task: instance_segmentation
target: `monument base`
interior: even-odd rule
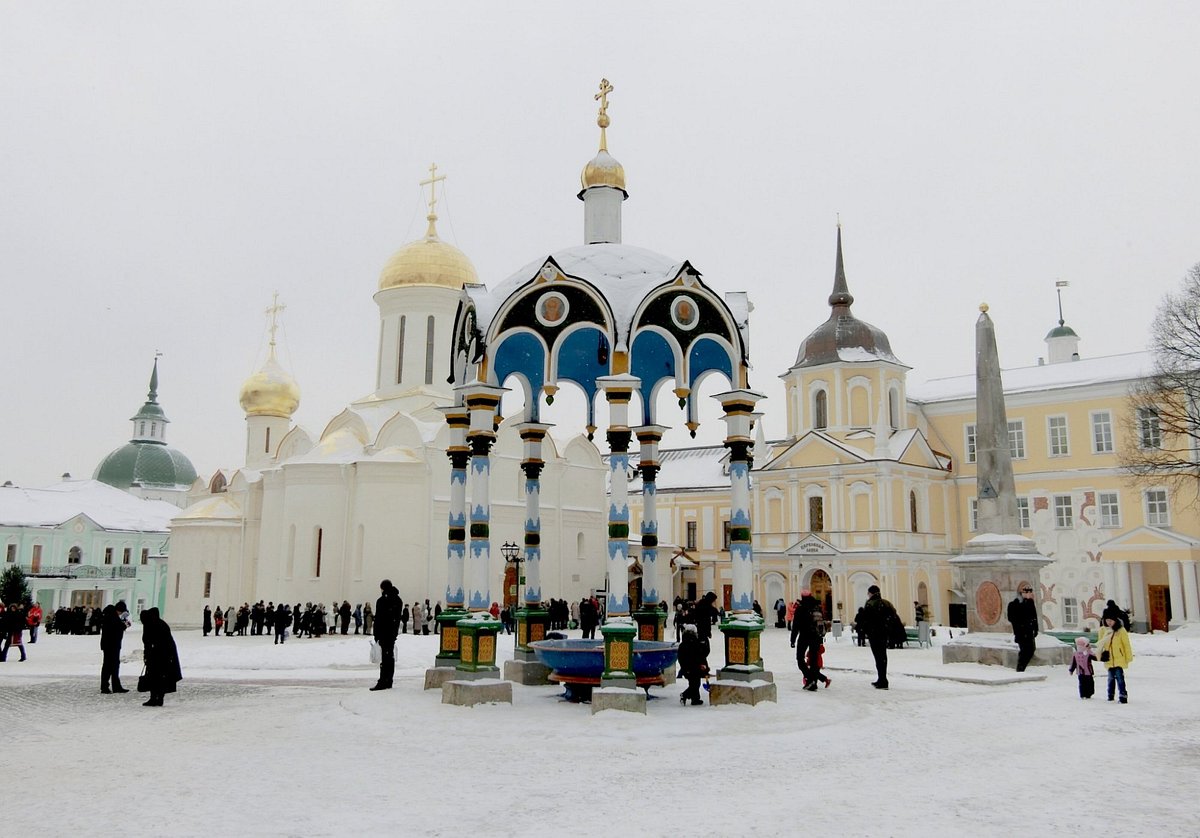
[[[774,683],[774,677],[772,672],[760,668],[741,665],[731,665],[717,670],[717,676],[718,680],[743,682],[762,681],[769,683]]]
[[[710,683],[709,703],[713,705],[742,704],[753,706],[766,701],[777,702],[777,687],[774,683],[763,680],[757,680],[746,682],[738,680],[728,680],[722,679]]]
[[[483,703],[505,703],[512,704],[512,682],[491,678],[486,679],[468,680],[458,679],[445,682],[442,688],[442,703],[463,706],[472,706]]]
[[[552,671],[549,667],[535,660],[525,660],[520,658],[504,661],[504,680],[525,685],[544,685],[554,683],[548,678]]]
[[[609,688],[601,687],[592,690],[591,703],[591,713],[595,714],[604,710],[618,710],[646,714],[647,695],[643,690],[620,687]]]
[[[1010,635],[986,632],[971,632],[941,645],[943,664],[969,662],[1015,669],[1017,665],[1019,651],[1017,645]],[[1035,652],[1029,666],[1064,666],[1069,664],[1073,653],[1073,647],[1049,635],[1039,634],[1036,640]]]
[[[443,685],[448,681],[456,678],[460,678],[462,673],[452,666],[440,666],[440,665],[426,670],[425,674],[424,687],[425,690],[436,689],[441,689]]]

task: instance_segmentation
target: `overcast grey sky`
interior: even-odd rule
[[[419,181],[434,160],[448,179],[439,232],[466,252],[490,286],[534,259],[583,240],[578,173],[597,148],[594,93],[602,76],[611,80],[609,147],[628,173],[623,241],[692,262],[716,290],[748,290],[754,303],[751,352],[769,436],[785,432],[780,382],[803,337],[827,317],[839,212],[855,314],[884,329],[914,380],[971,371],[977,304],[990,302],[1005,367],[1034,363],[1056,318],[1055,280],[1069,280],[1064,306],[1086,357],[1143,349],[1154,307],[1200,257],[1200,115],[1198,109],[1200,14],[1195,3],[680,3],[0,3],[0,282],[3,288],[0,480],[43,486],[65,471],[88,477],[104,454],[126,441],[157,349],[162,352],[160,399],[172,421],[168,439],[204,473],[242,462],[245,442],[237,389],[265,357],[265,310],[276,288],[285,304],[281,359],[303,389],[297,420],[313,432],[374,385],[379,271],[392,252],[425,231]],[[713,408],[703,435],[720,436]]]

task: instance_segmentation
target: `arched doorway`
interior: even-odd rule
[[[851,591],[851,601],[848,605],[848,619],[853,619],[859,609],[866,601],[868,597],[867,589],[871,586],[878,583],[875,577],[869,573],[859,572],[852,575],[849,580]]]
[[[833,587],[831,579],[824,570],[818,569],[812,572],[808,586],[813,596],[822,606],[824,620],[832,620],[833,604]]]
[[[761,582],[763,597],[762,604],[766,613],[764,615],[768,621],[776,619],[775,606],[777,601],[782,600],[786,603],[786,593],[784,576],[777,573],[767,573],[762,578]]]

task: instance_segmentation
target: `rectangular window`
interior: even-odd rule
[[[686,549],[693,550],[697,549],[697,521],[686,521]]]
[[[1067,416],[1050,416],[1048,420],[1048,444],[1050,456],[1069,456]]]
[[[1008,422],[1009,437],[1010,445],[1010,455],[1012,459],[1024,459],[1026,455],[1025,440],[1025,434],[1023,420],[1013,420]]]
[[[149,552],[149,548],[142,548],[141,553],[141,565],[148,565]]]
[[[1071,529],[1073,526],[1073,516],[1072,499],[1071,495],[1055,495],[1054,500],[1055,526],[1059,529]]]
[[[17,552],[17,544],[7,544],[6,553],[6,561],[9,563],[15,563]]]
[[[1167,491],[1162,489],[1145,490],[1146,523],[1151,526],[1165,527],[1170,525]]]
[[[113,565],[113,548],[109,547],[104,549],[104,565]]]
[[[973,532],[977,531],[978,525],[978,500],[972,497],[969,501],[969,531]]]
[[[1138,408],[1139,445],[1143,449],[1156,449],[1161,447],[1161,428],[1157,411],[1152,408]]]
[[[129,565],[131,562],[132,552],[132,548],[126,547],[123,551],[123,559],[122,561],[123,565]]]
[[[323,529],[318,527],[316,531],[315,552],[315,571],[314,576],[319,578],[321,574],[322,551],[323,545]]]
[[[824,532],[823,506],[823,497],[810,497],[808,501],[810,529],[811,532]]]
[[[174,590],[174,598],[179,599],[180,581],[180,574],[181,573],[177,572],[175,581]]]
[[[397,385],[402,382],[402,378],[404,362],[404,350],[406,319],[406,315],[401,315],[399,323],[396,380]]]
[[[967,424],[965,427],[965,440],[966,462],[971,463],[977,462],[976,438],[976,424]]]
[[[1092,425],[1092,433],[1093,453],[1112,453],[1114,449],[1112,419],[1110,411],[1097,411],[1091,415]]]
[[[1121,526],[1118,492],[1099,492],[1098,497],[1098,502],[1101,527],[1110,528],[1117,528]]]
[[[1068,597],[1064,597],[1063,602],[1063,620],[1065,625],[1070,626],[1074,626],[1078,624],[1079,618],[1079,604],[1077,598]]]
[[[427,320],[426,362],[425,371],[425,384],[429,385],[433,383],[434,349],[435,345],[435,319],[431,314]]]
[[[32,548],[32,563],[34,568],[39,568],[42,555],[42,545],[34,545]]]
[[[730,549],[731,533],[731,523],[728,521],[723,521],[723,545],[722,550],[727,551]]]
[[[204,582],[203,597],[206,599],[210,597],[211,593],[212,572],[205,572]]]
[[[1030,502],[1028,497],[1017,497],[1016,500],[1019,525],[1022,530],[1027,530],[1031,529],[1031,521]]]

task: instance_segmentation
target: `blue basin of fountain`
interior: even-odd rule
[[[604,648],[602,639],[538,640],[530,644],[540,662],[552,669],[558,675],[567,679],[594,679],[597,685],[604,671]],[[633,644],[633,666],[635,675],[640,678],[656,678],[665,670],[675,665],[679,649],[676,644],[662,641],[635,640]]]

